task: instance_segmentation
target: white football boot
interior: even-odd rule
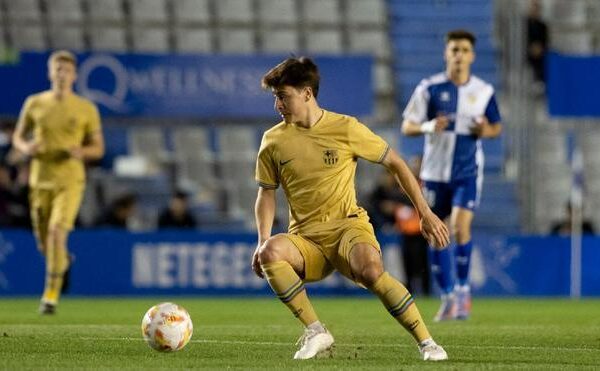
[[[323,327],[324,331],[315,330],[315,329],[306,328],[303,334],[299,339],[296,344],[300,344],[300,349],[294,354],[294,359],[310,359],[316,357],[327,355],[331,352],[331,348],[334,342],[334,338],[328,330]]]
[[[447,360],[448,358],[446,351],[432,339],[429,339],[418,345],[418,347],[424,361],[440,361]]]

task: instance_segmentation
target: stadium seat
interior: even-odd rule
[[[163,130],[159,127],[155,127],[139,126],[130,129],[128,136],[129,141],[128,146],[128,153],[134,155],[143,156],[149,159],[159,165],[163,163],[169,159],[169,154],[166,148],[166,144]]]
[[[104,0],[100,1],[94,0],[87,0],[88,13],[92,23],[122,23],[124,20],[124,10],[122,0]]]
[[[588,9],[588,1],[554,1],[548,4],[551,9],[552,23],[558,22],[564,24],[579,26],[586,24]],[[590,1],[589,3],[594,3],[594,1]]]
[[[220,47],[219,50],[225,53],[229,53],[250,54],[255,52],[256,48],[253,28],[243,28],[223,27],[218,30],[218,43]]]
[[[122,52],[127,51],[128,47],[127,46],[125,32],[123,28],[119,26],[103,26],[97,25],[90,28],[90,40],[91,48],[96,51],[105,51]]]
[[[74,51],[84,51],[86,48],[83,32],[82,28],[77,26],[69,26],[71,27],[63,26],[55,26],[50,28],[49,32],[50,42],[50,47],[55,49],[62,48],[68,49]]]
[[[138,24],[142,23],[146,24],[163,25],[167,23],[167,9],[165,0],[128,0],[131,18],[134,24]]]
[[[41,24],[32,24],[28,25],[18,24],[12,24],[10,28],[10,33],[13,47],[19,50],[32,51],[43,51],[47,49],[47,46],[43,30]]]
[[[587,30],[571,31],[561,30],[560,32],[552,33],[550,40],[552,48],[564,53],[590,54],[594,51],[593,34]]]
[[[268,53],[278,53],[285,54],[296,53],[299,49],[299,36],[297,30],[292,28],[276,29],[267,29],[263,28],[260,33],[261,37],[261,51]]]
[[[205,25],[210,23],[211,17],[209,6],[209,0],[178,0],[173,2],[174,10],[174,19],[177,24],[186,24],[195,25],[200,24]]]
[[[40,4],[38,0],[21,0],[17,1],[5,1],[4,3],[6,7],[8,18],[9,16],[10,21],[16,21],[36,23],[39,24],[41,21],[41,15]]]
[[[212,36],[211,28],[198,28],[178,27],[174,29],[175,35],[175,50],[178,52],[192,52],[196,53],[199,52],[208,53],[213,51]]]
[[[306,50],[312,53],[319,54],[342,54],[343,50],[342,41],[342,35],[340,29],[335,29],[323,30],[316,30],[305,33],[306,41]]]
[[[340,9],[340,5],[338,0],[305,0],[301,2],[303,6],[302,18],[302,22],[310,25],[315,24],[319,24],[329,26],[336,26],[340,24],[341,20]]]
[[[132,32],[133,40],[133,49],[137,52],[168,52],[170,48],[169,43],[168,30],[164,27],[133,27]]]
[[[46,1],[48,17],[51,24],[59,25],[63,25],[66,23],[72,23],[80,25],[83,21],[83,17],[81,0],[51,0],[53,1]]]
[[[360,25],[372,25],[381,27],[387,23],[387,14],[385,0],[346,0],[347,13],[346,18],[348,22],[351,26]]]
[[[218,130],[217,135],[217,148],[220,153],[253,153],[257,151],[259,146],[256,129],[251,126],[229,125],[225,125]]]
[[[354,53],[368,53],[378,58],[389,58],[391,54],[391,48],[387,33],[384,29],[378,30],[360,30],[350,30],[349,35],[349,47],[348,51]]]
[[[258,5],[258,20],[261,25],[272,25],[295,26],[297,19],[297,9],[295,0],[259,0]]]
[[[175,127],[171,132],[171,136],[173,152],[176,157],[207,158],[212,159],[214,156],[208,130],[202,127],[190,126]]]
[[[254,21],[253,5],[251,0],[220,0],[215,2],[216,8],[217,21],[221,23],[231,23],[249,25]]]
[[[392,69],[388,63],[383,62],[379,62],[373,65],[373,75],[374,87],[375,93],[383,95],[388,94],[392,94],[394,90],[394,78],[393,74]]]

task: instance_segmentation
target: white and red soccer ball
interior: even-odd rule
[[[191,318],[186,309],[174,303],[165,302],[156,305],[150,308],[145,314],[142,321],[142,330],[143,338],[150,347],[158,351],[165,352],[171,352],[181,350],[188,343],[192,336],[193,332],[193,326]]]

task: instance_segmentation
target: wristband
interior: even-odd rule
[[[432,120],[425,122],[420,125],[420,129],[421,133],[428,134],[433,133],[435,132],[436,124],[436,119],[432,119]]]

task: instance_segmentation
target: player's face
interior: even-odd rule
[[[458,70],[469,69],[475,58],[475,54],[472,45],[470,41],[466,39],[460,39],[456,40],[451,40],[447,43],[445,51],[445,59],[447,66],[452,70]]]
[[[306,108],[308,93],[305,88],[298,89],[291,86],[284,86],[273,89],[275,100],[274,106],[276,111],[280,114],[286,123],[292,123],[301,120],[302,113],[306,112]]]
[[[62,60],[54,60],[49,63],[48,69],[49,67],[49,78],[51,82],[61,90],[67,88],[71,88],[77,76],[75,66],[70,62]]]

